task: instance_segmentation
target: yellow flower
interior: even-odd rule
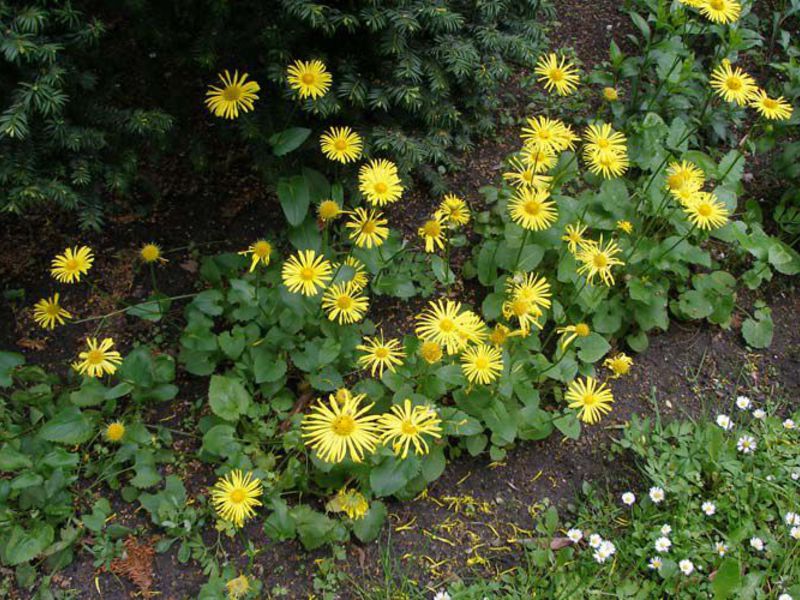
[[[239,255],[251,255],[251,264],[248,272],[253,272],[259,263],[262,263],[265,267],[269,265],[272,251],[272,246],[268,241],[261,239],[250,245],[247,250],[238,252]]]
[[[443,355],[443,352],[440,344],[430,341],[423,341],[420,347],[419,352],[420,356],[429,364],[434,364],[440,361]]]
[[[628,374],[633,363],[632,358],[623,353],[619,353],[604,360],[603,365],[604,366],[613,372],[613,378],[615,379]]]
[[[319,60],[306,61],[297,60],[287,68],[288,83],[291,89],[298,91],[300,98],[303,99],[310,97],[314,99],[319,98],[325,95],[329,89],[332,81],[332,76],[327,70],[325,64]]]
[[[358,206],[351,214],[351,217],[345,225],[345,227],[352,230],[349,235],[350,239],[360,248],[380,247],[389,236],[388,220],[384,218],[382,213],[374,209],[366,209]]]
[[[465,347],[472,343],[478,343],[484,341],[487,336],[487,330],[486,325],[481,318],[474,312],[467,310],[462,313],[460,321],[458,334],[461,341],[461,347]]]
[[[728,220],[729,212],[725,205],[712,193],[704,192],[697,192],[695,198],[684,207],[684,211],[687,215],[688,219],[698,228],[704,230],[711,230],[724,226]]]
[[[104,435],[107,440],[111,442],[120,442],[123,438],[125,434],[126,430],[124,423],[120,421],[115,421],[107,425],[105,430]]]
[[[557,160],[555,153],[552,148],[524,145],[519,154],[522,162],[538,174],[547,172],[556,164]]]
[[[353,276],[349,279],[354,285],[361,289],[365,288],[368,283],[368,278],[365,266],[360,260],[352,256],[348,256],[343,264],[353,270]]]
[[[740,106],[746,105],[749,101],[754,100],[757,96],[758,88],[753,78],[739,67],[732,68],[730,61],[724,59],[720,65],[712,72],[710,83],[711,87],[715,90],[718,95],[728,102],[733,102]]]
[[[247,594],[250,590],[250,583],[248,579],[244,574],[239,576],[226,582],[226,589],[230,600],[238,600]]]
[[[363,143],[361,137],[349,127],[342,127],[340,128],[332,127],[321,136],[320,142],[322,151],[328,159],[343,163],[347,163],[359,159],[361,155]]]
[[[532,150],[540,150],[547,153],[557,153],[569,149],[573,149],[578,138],[570,128],[558,119],[550,119],[541,115],[540,117],[527,118],[527,126],[522,128],[522,138],[526,146]]]
[[[79,362],[73,363],[72,367],[81,374],[87,375],[90,377],[101,377],[106,374],[113,374],[122,360],[120,353],[111,349],[114,343],[112,338],[104,338],[99,344],[97,338],[86,338],[87,346],[87,350],[79,354]]]
[[[775,99],[769,97],[764,89],[758,89],[750,102],[750,106],[755,109],[764,117],[771,120],[787,120],[792,117],[793,107],[781,96]]]
[[[161,249],[157,244],[149,243],[142,246],[139,253],[141,260],[146,263],[163,262],[167,262],[166,258],[163,258]]]
[[[341,208],[337,202],[330,199],[322,201],[318,206],[317,213],[320,220],[325,223],[337,219],[342,213]]]
[[[524,298],[516,297],[505,300],[502,306],[502,313],[506,319],[517,318],[522,336],[527,336],[530,331],[532,326],[542,330],[542,325],[539,321],[543,313],[535,304]]]
[[[384,340],[382,332],[379,336],[373,337],[365,337],[364,342],[356,347],[356,349],[365,353],[358,360],[358,364],[365,369],[370,369],[370,374],[374,377],[377,370],[379,377],[382,377],[385,368],[394,373],[396,366],[402,365],[402,360],[405,356],[402,345],[398,340],[394,339]]]
[[[322,300],[322,308],[328,311],[328,317],[330,321],[337,320],[341,324],[358,322],[363,318],[368,308],[368,298],[360,293],[362,288],[350,280],[349,282],[332,285],[324,292]]]
[[[630,221],[624,220],[618,220],[616,223],[617,228],[625,233],[629,235],[633,232],[633,225]]]
[[[359,171],[359,189],[366,199],[373,205],[382,206],[393,203],[400,199],[404,189],[398,174],[396,166],[393,162],[383,159],[378,160],[371,160],[368,164],[362,165]]]
[[[71,313],[62,308],[59,303],[59,294],[56,293],[48,299],[40,299],[34,306],[34,311],[33,315],[34,321],[44,329],[54,329],[56,324],[60,325],[64,324],[66,319],[72,318]]]
[[[612,267],[624,265],[624,262],[615,256],[621,253],[621,250],[615,241],[611,240],[604,244],[602,235],[598,243],[585,244],[581,247],[576,257],[581,264],[577,270],[578,274],[586,275],[589,285],[593,285],[595,277],[599,276],[605,285],[609,286],[614,285],[615,281],[611,271]]]
[[[326,287],[331,279],[331,266],[329,261],[325,259],[323,255],[317,255],[314,250],[300,250],[296,256],[291,256],[284,264],[282,270],[282,281],[289,291],[295,293],[299,292],[307,296],[313,296]]]
[[[511,277],[506,282],[506,292],[510,297],[523,299],[538,308],[545,309],[550,308],[551,304],[551,287],[545,278],[532,272],[530,273],[518,273]]]
[[[483,344],[471,347],[464,351],[461,356],[462,370],[470,383],[487,384],[497,379],[502,372],[503,368],[503,363],[502,352],[498,349],[488,345]]]
[[[489,342],[496,347],[503,347],[509,338],[527,335],[521,330],[511,331],[507,326],[497,323],[489,335]]]
[[[703,192],[688,185],[684,185],[683,187],[671,191],[672,196],[678,200],[683,207],[688,206],[698,199],[698,197],[705,192]]]
[[[538,76],[538,81],[544,83],[545,89],[549,92],[555,89],[558,94],[562,96],[566,96],[572,93],[576,90],[579,79],[577,68],[564,57],[559,61],[558,56],[554,53],[550,53],[549,55],[540,57],[535,68],[535,72]]]
[[[342,488],[326,505],[326,509],[332,512],[344,512],[351,520],[358,520],[363,518],[369,512],[369,504],[364,496],[356,490]]]
[[[229,119],[238,118],[240,109],[243,113],[253,110],[254,101],[258,99],[257,92],[261,90],[259,84],[254,81],[246,81],[249,75],[245,72],[240,78],[237,70],[231,78],[229,71],[225,69],[224,74],[217,74],[223,87],[218,87],[210,84],[205,103],[209,110],[214,116]]]
[[[547,190],[552,182],[552,177],[547,175],[543,175],[536,172],[536,168],[532,165],[527,164],[517,157],[512,157],[509,162],[510,165],[513,170],[503,174],[503,178],[516,187],[533,187],[539,190]]]
[[[561,348],[563,352],[577,337],[588,337],[591,333],[590,327],[585,323],[577,323],[579,324],[557,328],[556,332],[562,336],[561,344]]]
[[[705,174],[701,169],[689,161],[684,160],[679,163],[674,161],[668,166],[666,183],[667,187],[670,191],[675,192],[684,188],[688,188],[694,191],[701,189],[705,180]]]
[[[623,175],[629,166],[629,162],[626,151],[602,150],[597,151],[585,156],[589,166],[590,171],[596,175],[600,175],[607,179]]]
[[[425,241],[425,252],[430,253],[435,251],[437,247],[443,251],[446,240],[444,232],[444,224],[440,217],[435,214],[434,218],[427,221],[418,229],[418,233]]]
[[[232,471],[218,480],[211,490],[211,503],[222,520],[233,523],[237,527],[241,527],[245,520],[255,516],[255,507],[260,506],[261,502],[257,498],[262,495],[262,489],[261,480],[253,477],[251,472],[244,473],[237,469]]]
[[[739,18],[741,11],[741,6],[739,2],[735,0],[704,0],[700,3],[699,10],[703,15],[713,22],[725,24],[733,22]]]
[[[379,424],[381,431],[381,443],[390,444],[395,455],[403,459],[407,457],[410,446],[413,445],[415,454],[424,455],[430,451],[428,442],[424,436],[429,436],[437,439],[441,438],[441,420],[435,410],[428,406],[419,405],[412,407],[411,399],[405,399],[402,406],[394,405],[390,407],[390,413],[384,413],[381,417]]]
[[[448,354],[454,354],[460,351],[466,344],[461,335],[461,330],[469,327],[465,318],[466,312],[462,312],[461,303],[449,299],[432,301],[426,309],[416,316],[418,323],[414,333],[422,340],[436,343],[444,347]]]
[[[578,418],[585,423],[592,424],[599,422],[602,416],[610,411],[614,399],[611,391],[605,383],[598,385],[592,377],[588,377],[583,381],[576,379],[569,384],[565,398],[569,403],[569,407],[579,409]]]
[[[87,246],[76,247],[72,248],[66,248],[63,254],[56,256],[51,262],[51,275],[58,281],[64,283],[71,283],[80,281],[81,275],[88,273],[94,261],[94,256],[91,249]]]
[[[373,452],[379,440],[377,423],[379,415],[366,415],[375,403],[360,406],[366,397],[365,393],[353,396],[349,396],[340,402],[334,395],[329,395],[327,405],[320,398],[309,414],[304,416],[301,425],[302,437],[309,448],[315,450],[322,461],[330,463],[340,463],[348,457],[354,462],[360,463],[365,455]]]
[[[512,220],[521,227],[527,230],[540,231],[547,229],[559,218],[555,203],[549,199],[549,192],[532,188],[520,188],[510,202],[508,208]]]
[[[584,135],[586,142],[584,149],[584,156],[588,158],[592,154],[604,151],[610,151],[620,153],[627,153],[627,141],[625,135],[620,132],[614,131],[611,125],[604,123],[596,124],[590,125]]]
[[[602,93],[605,100],[609,102],[613,102],[618,100],[619,96],[617,89],[613,87],[604,87]]]
[[[561,238],[561,240],[567,242],[569,252],[575,254],[579,247],[588,241],[583,236],[587,229],[587,226],[583,225],[578,221],[575,225],[570,224],[565,227],[565,233]]]
[[[680,3],[694,8],[699,8],[708,0],[679,0]]]
[[[459,226],[466,225],[470,220],[470,211],[465,201],[461,198],[453,194],[446,194],[443,199],[435,215],[441,217],[449,226]]]

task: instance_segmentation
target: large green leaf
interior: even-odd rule
[[[67,444],[79,444],[89,439],[92,435],[94,431],[94,427],[88,417],[82,413],[80,409],[76,406],[70,406],[62,409],[49,421],[43,425],[38,434],[41,438],[49,441]]]
[[[35,522],[30,530],[25,530],[19,524],[13,527],[2,550],[3,562],[10,567],[28,562],[43,552],[54,541],[54,531],[51,525],[39,522]]]
[[[229,421],[236,421],[249,407],[251,400],[251,396],[240,379],[228,376],[215,375],[210,379],[209,390],[209,400],[212,411],[218,416]]]
[[[24,364],[25,360],[23,355],[18,353],[4,351],[0,351],[0,387],[7,387],[11,386],[13,381],[11,375],[11,374],[16,367]]]
[[[311,129],[299,127],[292,127],[276,133],[269,138],[269,142],[273,149],[273,153],[279,157],[289,153],[296,149],[308,138],[312,131]]]
[[[301,175],[297,175],[290,178],[281,178],[278,183],[277,188],[277,194],[283,211],[287,219],[291,225],[296,226],[300,225],[304,220],[307,214],[310,202],[310,196],[308,184],[306,178]]]

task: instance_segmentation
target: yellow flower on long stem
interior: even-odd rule
[[[332,127],[320,137],[320,141],[321,149],[324,155],[331,160],[337,161],[345,164],[359,159],[361,155],[363,144],[361,137],[349,127]]]
[[[561,343],[562,352],[576,339],[580,337],[587,337],[591,334],[591,330],[588,324],[584,323],[578,323],[578,324],[557,328],[556,332],[562,336]]]
[[[507,319],[516,318],[523,336],[527,336],[533,326],[538,329],[542,329],[542,325],[539,320],[542,316],[542,311],[533,303],[525,298],[517,297],[513,297],[504,301],[502,305],[502,314]]]
[[[237,70],[231,78],[231,74],[226,70],[218,76],[222,84],[222,88],[210,84],[205,102],[210,112],[216,116],[228,119],[238,118],[240,109],[244,114],[254,109],[254,103],[258,98],[257,92],[261,90],[258,83],[254,81],[247,81],[248,73],[243,73],[240,78]]]
[[[294,293],[299,292],[307,296],[314,296],[321,290],[325,288],[331,279],[331,266],[329,261],[325,259],[323,255],[317,255],[314,250],[300,250],[296,256],[291,256],[284,264],[282,270],[282,279],[288,290]]]
[[[416,316],[418,324],[414,332],[420,339],[436,343],[444,347],[448,354],[454,354],[458,352],[466,345],[460,333],[467,325],[461,303],[449,299],[441,300],[431,301],[426,309]]]
[[[739,67],[732,68],[730,61],[725,58],[720,65],[711,73],[710,84],[717,94],[726,101],[735,103],[740,106],[744,106],[749,102],[757,97],[758,87],[753,78]]]
[[[583,151],[586,158],[595,153],[606,151],[610,151],[618,153],[627,153],[627,140],[624,134],[616,131],[607,123],[590,124],[583,136],[586,142]]]
[[[612,371],[614,380],[615,379],[628,374],[633,364],[633,359],[624,353],[619,353],[604,360],[603,365],[607,368]]]
[[[670,163],[667,169],[666,187],[672,192],[687,188],[695,191],[701,189],[705,180],[705,173],[698,167],[689,161],[683,160],[680,162],[674,162]]]
[[[167,259],[163,258],[161,247],[154,243],[147,243],[140,248],[139,253],[140,258],[144,263],[149,264],[157,262],[163,263],[168,262]]]
[[[538,81],[543,83],[548,93],[554,89],[560,96],[566,96],[576,91],[579,80],[578,69],[563,56],[559,62],[558,56],[554,53],[550,53],[549,55],[540,57],[536,64],[535,71],[538,76]]]
[[[526,146],[530,149],[556,154],[568,149],[573,149],[578,138],[569,126],[557,119],[553,119],[543,116],[527,118],[527,126],[522,128],[522,138]]]
[[[587,229],[587,225],[582,225],[579,220],[576,224],[568,224],[565,228],[564,234],[561,238],[561,240],[567,242],[567,246],[570,253],[575,254],[580,246],[586,243],[587,239],[583,237]]]
[[[513,298],[521,298],[537,307],[541,309],[548,309],[551,305],[551,287],[545,278],[533,272],[528,273],[518,273],[511,277],[506,282],[506,291],[507,295]]]
[[[793,111],[793,107],[781,96],[774,99],[769,97],[765,90],[759,89],[751,99],[750,106],[756,109],[759,114],[765,118],[772,120],[787,120],[791,118]]]
[[[379,424],[381,431],[381,443],[390,444],[395,455],[403,459],[407,457],[409,449],[413,444],[415,455],[426,455],[431,449],[425,436],[440,439],[442,434],[441,420],[435,410],[428,406],[419,405],[412,407],[411,399],[405,399],[402,406],[394,405],[390,407],[390,413],[384,413],[381,417]]]
[[[91,377],[101,377],[106,374],[110,375],[116,372],[118,365],[122,362],[122,358],[119,352],[112,350],[114,343],[112,338],[105,338],[100,342],[95,338],[86,338],[87,350],[79,353],[79,362],[73,363],[72,367],[81,374]]]
[[[66,319],[72,319],[71,313],[62,308],[59,302],[59,294],[55,293],[51,298],[39,300],[34,306],[34,310],[33,317],[35,322],[45,329],[54,329],[56,325],[63,325]]]
[[[622,266],[625,262],[615,257],[622,252],[615,240],[610,240],[604,244],[602,235],[598,243],[594,243],[584,244],[581,248],[576,257],[581,264],[577,270],[578,274],[586,275],[587,281],[589,285],[593,285],[595,277],[600,277],[605,285],[609,286],[614,285],[615,280],[611,271],[613,266]]]
[[[340,463],[348,457],[354,462],[361,463],[364,456],[373,452],[379,440],[379,433],[377,423],[380,415],[367,415],[375,403],[363,404],[366,394],[348,395],[339,401],[332,393],[325,404],[320,398],[317,403],[303,419],[301,425],[302,438],[307,446],[316,452],[322,461],[330,463]]]
[[[555,166],[557,159],[556,155],[552,148],[546,147],[532,146],[527,144],[522,147],[519,153],[519,157],[523,164],[530,168],[537,174],[545,173]]]
[[[122,441],[126,431],[124,423],[120,421],[114,421],[107,425],[104,432],[104,436],[108,441],[116,443]]]
[[[398,174],[396,165],[392,162],[384,159],[372,160],[367,164],[362,165],[359,171],[359,189],[369,203],[381,207],[395,202],[400,199],[404,189]]]
[[[255,515],[255,507],[262,505],[258,499],[262,494],[261,480],[253,477],[251,472],[244,473],[240,470],[235,469],[217,481],[211,490],[211,503],[222,520],[233,523],[235,527],[242,527],[245,521]]]
[[[402,360],[405,356],[401,342],[396,339],[385,340],[382,333],[378,336],[364,338],[363,343],[357,346],[356,349],[365,353],[358,360],[358,364],[365,369],[370,369],[370,373],[374,378],[376,371],[381,378],[385,369],[394,372],[396,366],[402,365]]]
[[[319,218],[323,223],[327,223],[336,219],[341,215],[343,211],[338,203],[331,199],[326,199],[320,203],[317,209],[317,213]]]
[[[700,229],[705,230],[711,230],[724,226],[728,221],[729,212],[727,208],[713,193],[703,192],[698,192],[693,200],[684,206],[684,211],[691,223]]]
[[[369,504],[364,496],[356,490],[343,488],[338,491],[337,495],[326,504],[326,509],[332,512],[344,512],[351,520],[358,520],[363,518],[369,512]]]
[[[433,216],[435,217],[427,221],[418,230],[418,234],[425,240],[425,252],[430,253],[435,251],[437,247],[442,250],[445,248],[446,239],[443,222],[439,216]]]
[[[485,385],[490,383],[498,378],[502,372],[503,368],[503,363],[502,352],[497,348],[483,344],[476,346],[470,347],[462,353],[461,357],[462,371],[470,383],[476,383]]]
[[[699,9],[702,14],[711,21],[716,23],[727,24],[738,20],[741,13],[741,4],[736,0],[704,0],[699,4]]]
[[[305,61],[297,60],[287,68],[287,77],[290,88],[297,91],[301,99],[309,97],[313,99],[323,97],[329,89],[332,81],[332,75],[328,72],[324,63],[319,60]]]
[[[610,411],[614,400],[611,390],[607,388],[605,383],[598,385],[598,382],[591,377],[587,377],[584,382],[579,379],[571,381],[564,398],[569,402],[569,407],[579,409],[578,418],[585,423],[592,424],[598,423],[602,416]]]
[[[512,170],[503,174],[503,178],[508,181],[515,187],[532,187],[541,190],[547,190],[552,183],[552,176],[539,174],[533,165],[526,163],[521,159],[516,157],[512,157],[509,162]]]
[[[389,236],[388,220],[384,218],[383,213],[373,209],[366,209],[358,206],[351,214],[351,217],[345,225],[346,229],[351,229],[349,236],[354,242],[357,247],[369,249],[373,247],[378,247],[382,245]]]
[[[337,320],[341,324],[358,322],[362,319],[368,308],[368,298],[361,293],[362,288],[352,281],[331,285],[323,294],[322,303],[323,309],[327,310],[329,321]]]
[[[522,188],[517,190],[516,194],[509,203],[508,208],[512,220],[525,230],[541,231],[550,227],[558,218],[558,213],[555,203],[549,199],[549,192],[532,188]]]
[[[621,176],[626,172],[629,165],[629,160],[626,152],[608,149],[593,152],[585,156],[590,170],[593,173],[608,179]]]
[[[86,246],[76,247],[70,248],[66,248],[63,254],[56,256],[51,262],[51,275],[58,281],[64,283],[71,283],[80,281],[81,276],[87,273],[92,266],[94,260],[94,256],[90,248]]]
[[[225,585],[229,600],[238,600],[248,594],[251,588],[248,578],[242,574],[237,577],[227,581]]]
[[[251,255],[251,264],[248,272],[253,272],[259,263],[263,264],[265,267],[269,265],[272,251],[272,246],[268,241],[261,239],[250,245],[246,250],[237,253],[244,256]]]
[[[462,226],[468,224],[470,220],[470,211],[465,201],[461,198],[453,194],[446,194],[439,206],[436,215],[444,220],[449,226]]]

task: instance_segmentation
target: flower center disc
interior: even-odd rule
[[[246,495],[244,490],[240,488],[236,488],[230,492],[230,501],[237,504],[242,503],[245,499]]]
[[[593,265],[599,269],[603,269],[607,267],[608,263],[606,256],[602,254],[596,254],[593,259]]]
[[[334,144],[335,149],[339,151],[344,151],[347,147],[347,142],[343,139],[337,139]]]
[[[485,357],[481,356],[475,359],[475,367],[479,370],[483,370],[487,369],[489,365],[489,360]]]
[[[412,435],[417,435],[418,431],[417,427],[412,423],[408,421],[404,421],[401,426],[401,430],[403,434],[411,436]]]
[[[87,353],[86,360],[91,364],[96,365],[102,363],[104,359],[104,353],[100,350],[92,350]]]
[[[386,183],[382,182],[379,182],[375,183],[374,188],[375,193],[380,194],[384,194],[388,191],[388,187]]]
[[[222,94],[224,99],[230,102],[234,102],[239,100],[241,96],[241,89],[237,86],[229,86],[224,89]]]
[[[539,215],[541,207],[541,203],[532,199],[524,204],[524,209],[527,214],[531,216],[535,216]]]
[[[352,299],[346,295],[342,295],[337,300],[337,307],[342,310],[346,310],[351,308],[352,304]]]
[[[332,428],[335,433],[339,435],[346,436],[352,434],[355,429],[355,420],[349,415],[342,415],[335,418],[332,423]]]
[[[314,277],[314,270],[310,267],[305,267],[301,270],[300,274],[300,278],[306,281],[311,281]]]
[[[389,356],[389,352],[386,348],[380,347],[382,348],[378,348],[374,351],[374,355],[379,359],[385,359]]]
[[[304,84],[309,85],[313,84],[315,82],[315,78],[313,74],[311,73],[305,73],[301,76],[301,80]]]
[[[368,221],[363,224],[361,229],[362,233],[367,234],[371,234],[375,233],[376,229],[376,224],[372,221]]]

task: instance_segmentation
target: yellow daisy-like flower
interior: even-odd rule
[[[561,239],[563,241],[567,242],[568,249],[570,253],[575,254],[580,246],[588,242],[584,237],[587,227],[588,226],[582,225],[579,220],[576,224],[570,224],[565,227],[565,232]]]
[[[727,24],[738,20],[741,13],[741,4],[735,0],[705,0],[699,4],[699,11],[711,21],[716,23]]]
[[[586,275],[589,285],[594,285],[594,278],[599,276],[605,285],[609,286],[614,285],[615,281],[611,271],[613,266],[621,266],[625,263],[616,257],[621,251],[618,245],[615,241],[611,240],[604,244],[602,235],[598,243],[585,244],[581,247],[576,257],[581,264],[577,270],[578,274]]]
[[[529,145],[525,145],[520,151],[519,155],[522,162],[538,174],[545,173],[551,169],[556,164],[557,160],[556,154],[551,148],[533,147]]]
[[[361,293],[362,288],[350,280],[349,282],[332,285],[324,292],[322,300],[322,308],[328,311],[328,318],[332,321],[336,320],[341,324],[358,322],[362,319],[368,308],[368,298]]]
[[[717,94],[728,102],[733,102],[740,106],[744,106],[749,102],[757,97],[758,87],[753,78],[739,67],[732,68],[730,61],[725,58],[720,65],[711,73],[710,84]]]
[[[538,308],[543,309],[548,309],[551,305],[551,286],[544,277],[540,277],[537,273],[532,272],[530,273],[518,273],[511,277],[506,282],[506,292],[510,297],[523,299],[531,303]]]
[[[345,227],[352,230],[349,235],[350,239],[360,248],[380,247],[389,236],[388,220],[384,218],[382,213],[374,209],[366,209],[358,206],[351,214],[351,217],[345,225]]]
[[[608,151],[619,153],[627,153],[627,141],[625,135],[620,132],[614,131],[611,125],[604,123],[594,124],[589,126],[584,134],[584,138],[586,142],[583,150],[584,156],[588,159],[591,155],[599,152]]]
[[[435,410],[428,406],[419,405],[412,407],[411,399],[405,399],[402,406],[394,405],[390,407],[390,412],[382,415],[379,424],[381,431],[381,443],[390,444],[395,455],[403,459],[407,457],[409,449],[413,444],[415,455],[425,455],[431,450],[425,436],[440,439],[442,434],[441,420]]]
[[[343,488],[326,504],[326,509],[332,512],[344,512],[351,520],[358,520],[363,518],[369,512],[369,504],[364,496],[356,490]]]
[[[249,580],[244,574],[237,577],[226,582],[226,591],[230,600],[238,600],[246,595],[251,589]]]
[[[91,249],[86,246],[76,246],[72,248],[66,248],[63,254],[56,256],[51,262],[51,276],[61,283],[70,283],[79,282],[82,275],[87,274],[94,261],[94,256]]]
[[[558,218],[558,213],[555,203],[549,199],[549,192],[545,190],[538,190],[534,188],[522,188],[517,190],[516,194],[509,203],[508,207],[511,218],[515,223],[526,230],[541,231],[550,227]]]
[[[255,507],[262,505],[258,499],[262,494],[261,480],[253,477],[251,472],[244,473],[240,470],[235,469],[217,481],[211,490],[211,503],[222,520],[233,523],[237,527],[242,527],[245,521],[255,515]]]
[[[341,215],[343,211],[338,203],[332,199],[322,200],[317,209],[317,213],[319,218],[323,223],[327,223],[336,219]]]
[[[399,177],[396,165],[392,162],[384,159],[372,160],[367,164],[362,165],[359,171],[359,189],[366,199],[373,205],[382,206],[393,203],[399,200],[404,190],[402,183]]]
[[[314,296],[321,290],[325,288],[331,279],[331,263],[321,255],[317,255],[314,250],[300,250],[296,256],[291,256],[284,264],[282,270],[282,279],[284,284],[290,292],[295,293],[299,292],[307,296]]]
[[[613,372],[613,378],[615,379],[628,374],[633,364],[633,359],[624,353],[619,353],[604,360],[603,365],[604,366]]]
[[[509,338],[527,335],[521,330],[511,331],[508,327],[498,322],[489,334],[488,340],[492,345],[499,348],[505,345]]]
[[[488,334],[486,325],[480,316],[472,311],[467,310],[462,313],[460,322],[459,335],[463,347],[473,344],[482,342],[486,339]]]
[[[248,73],[243,73],[240,78],[237,70],[231,78],[229,71],[225,69],[224,74],[218,74],[222,87],[210,85],[205,102],[209,110],[214,116],[229,119],[239,118],[239,111],[245,113],[253,110],[254,103],[258,98],[257,92],[261,90],[258,83],[254,81],[247,81]]]
[[[140,248],[139,253],[140,258],[144,263],[167,262],[167,261],[164,257],[163,259],[161,247],[154,243],[147,243]]]
[[[618,100],[619,96],[618,90],[613,87],[603,87],[602,94],[604,99],[609,102],[613,102]]]
[[[34,321],[44,329],[54,329],[57,324],[60,325],[64,324],[66,319],[72,318],[71,313],[62,308],[59,302],[59,294],[55,293],[51,298],[39,300],[34,306],[33,313]]]
[[[531,149],[556,154],[568,149],[573,149],[578,138],[569,126],[557,119],[552,119],[542,116],[527,119],[527,126],[522,128],[522,138],[526,146]]]
[[[460,302],[440,299],[429,303],[428,307],[416,316],[418,323],[414,333],[420,338],[425,341],[435,342],[444,348],[448,354],[456,354],[463,348],[465,344],[461,334],[462,329],[466,328],[468,324]]]
[[[322,461],[330,463],[340,463],[348,457],[354,462],[360,463],[365,455],[373,452],[379,440],[379,433],[377,423],[380,415],[367,415],[375,403],[361,405],[365,398],[366,394],[350,395],[340,400],[331,394],[325,404],[321,398],[303,419],[301,425],[302,436],[306,445],[316,451]]]
[[[702,6],[708,0],[679,0],[680,3],[694,8],[698,8]]]
[[[268,241],[261,239],[250,245],[246,250],[238,252],[238,254],[244,256],[251,255],[251,264],[249,268],[249,272],[253,272],[255,270],[259,263],[263,264],[265,267],[269,265],[272,251],[272,246]]]
[[[122,358],[119,352],[112,350],[114,343],[112,338],[105,338],[100,342],[95,338],[86,338],[87,350],[79,353],[79,362],[73,363],[72,367],[81,374],[91,377],[101,377],[106,374],[112,375],[117,369],[117,366],[122,362]]]
[[[602,416],[610,411],[614,400],[611,390],[607,388],[605,383],[598,385],[598,382],[591,377],[587,377],[584,382],[578,379],[571,382],[565,395],[565,399],[569,402],[569,407],[579,409],[578,418],[585,423],[592,424],[599,422]]]
[[[522,336],[527,336],[533,326],[538,329],[542,329],[542,325],[539,320],[542,316],[542,311],[535,304],[524,298],[516,297],[505,300],[502,305],[502,314],[507,319],[517,318]]]
[[[443,355],[443,353],[441,345],[435,342],[429,341],[423,341],[419,349],[420,356],[429,364],[434,364],[440,361]]]
[[[608,179],[621,176],[626,172],[629,165],[629,160],[625,151],[603,150],[592,153],[585,157],[591,172]]]
[[[358,360],[358,364],[365,369],[370,369],[370,373],[373,378],[378,371],[378,377],[382,377],[385,368],[394,373],[396,366],[402,365],[402,360],[405,356],[401,342],[396,339],[385,340],[382,332],[379,336],[373,337],[366,337],[362,344],[358,345],[356,349],[365,353]]]
[[[750,106],[755,109],[764,117],[771,120],[787,120],[791,118],[793,111],[793,107],[781,96],[774,99],[769,97],[766,91],[762,89],[758,89],[751,101]]]
[[[462,226],[468,224],[470,220],[470,211],[465,201],[461,198],[453,194],[446,194],[439,206],[436,215],[444,220],[450,226]]]
[[[540,57],[535,68],[535,72],[538,76],[538,81],[544,84],[546,90],[549,92],[554,89],[560,96],[566,96],[576,91],[579,80],[578,69],[563,56],[559,62],[558,56],[554,53],[550,53],[549,55]]]
[[[539,190],[548,190],[553,180],[551,176],[539,174],[533,166],[523,162],[522,160],[516,157],[512,157],[509,162],[512,170],[503,174],[503,178],[508,181],[515,187],[533,187]]]
[[[680,162],[673,162],[669,164],[667,171],[666,187],[672,192],[687,188],[695,191],[701,189],[705,180],[705,173],[698,167],[689,161],[683,160]]]
[[[686,185],[676,190],[671,190],[672,196],[678,200],[683,207],[687,206],[697,200],[698,198],[703,192],[690,186]]]
[[[616,223],[617,230],[618,229],[629,235],[633,232],[633,225],[630,221],[624,220],[618,220]]]
[[[328,159],[340,162],[345,164],[349,162],[358,160],[361,156],[363,145],[362,138],[349,127],[342,127],[340,128],[332,127],[320,137],[321,150]]]
[[[584,323],[577,323],[579,324],[557,328],[556,332],[561,335],[561,347],[562,351],[566,350],[569,345],[576,339],[580,337],[587,337],[591,334],[591,330],[588,324]]]
[[[120,421],[115,421],[107,425],[104,432],[104,436],[108,441],[116,443],[120,442],[123,438],[125,434],[126,430],[124,423]]]
[[[503,371],[503,362],[502,353],[500,349],[485,344],[471,347],[462,353],[461,357],[462,371],[470,383],[476,383],[484,385],[488,384],[497,379]]]
[[[425,243],[425,252],[430,253],[435,251],[437,247],[442,251],[447,240],[445,235],[444,224],[440,216],[434,214],[434,218],[427,221],[418,230],[418,235],[424,239]]]
[[[357,287],[362,289],[366,287],[368,283],[368,278],[365,266],[360,260],[352,256],[348,256],[343,264],[353,270],[353,274],[350,280]]]
[[[704,230],[712,230],[723,226],[728,222],[729,212],[727,208],[713,193],[703,192],[697,192],[695,198],[684,207],[684,211],[687,215],[688,219],[698,228]]]
[[[297,60],[287,68],[287,75],[290,88],[297,91],[301,99],[309,97],[313,99],[323,97],[329,89],[332,81],[332,75],[328,72],[324,63],[319,60],[306,61]]]

